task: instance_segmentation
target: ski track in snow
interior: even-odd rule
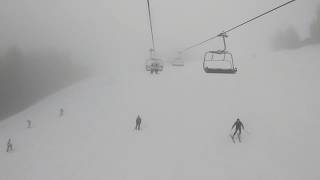
[[[318,168],[320,145],[317,132],[320,128],[319,97],[318,46],[284,53],[274,53],[241,62],[238,75],[215,75],[203,73],[199,62],[190,63],[183,67],[167,67],[160,75],[152,76],[139,67],[123,70],[122,76],[115,80],[104,78],[93,78],[75,85],[49,97],[36,105],[0,123],[0,180],[86,180],[90,179],[101,180],[109,179],[116,180],[210,180],[214,179],[225,180],[233,179],[244,180],[299,180],[303,179],[314,180],[320,179]],[[243,122],[246,129],[243,133],[243,142],[233,144],[229,136],[232,124],[238,116]],[[135,119],[139,113],[142,118],[142,131],[134,131]],[[5,153],[7,138],[12,138],[14,152]],[[62,106],[65,110],[65,115],[59,118],[59,110]],[[28,119],[32,120],[32,128],[26,128]]]

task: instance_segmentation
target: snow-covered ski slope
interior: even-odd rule
[[[229,180],[233,179],[244,180],[319,180],[320,143],[319,139],[320,119],[320,97],[319,46],[290,51],[260,55],[238,59],[239,74],[233,75],[206,74],[202,72],[201,61],[194,61],[183,67],[168,67],[157,76],[146,73],[143,66],[123,70],[119,78],[96,77],[75,85],[49,97],[35,106],[0,123],[0,180],[196,180]],[[233,144],[229,136],[232,124],[239,116],[246,128],[242,143]],[[142,118],[142,132],[134,132],[135,119],[139,113]],[[7,139],[12,137],[14,152],[5,153]],[[65,115],[59,118],[59,110],[62,106],[65,110]],[[32,120],[32,128],[27,129],[27,119]]]

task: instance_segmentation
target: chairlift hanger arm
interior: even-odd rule
[[[259,15],[246,21],[223,32],[215,36],[201,42],[193,45],[179,52],[183,53],[191,49],[201,45],[218,37],[222,36],[226,36],[226,33],[228,33],[240,27],[257,19],[278,9],[291,3],[297,0],[291,0],[274,8]]]

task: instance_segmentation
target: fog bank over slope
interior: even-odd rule
[[[320,44],[320,4],[319,4],[314,18],[312,18],[312,21],[309,26],[309,32],[302,36],[298,33],[297,29],[292,26],[291,26],[285,30],[278,32],[273,39],[272,43],[273,45],[273,49],[278,50],[290,49],[294,49],[304,47],[306,46]]]
[[[53,50],[29,52],[25,52],[17,47],[10,47],[7,52],[0,57],[0,86],[1,84],[0,92],[0,120],[19,112],[34,104],[45,97],[89,76],[90,70],[82,66],[72,63],[72,56],[66,52],[61,52]]]

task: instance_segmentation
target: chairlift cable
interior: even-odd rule
[[[292,0],[290,1],[289,1],[270,10],[262,14],[260,14],[260,15],[248,20],[236,26],[231,28],[228,30],[223,32],[224,34],[225,32],[225,34],[230,32],[246,24],[259,18],[276,10],[293,2],[297,0]],[[201,42],[193,45],[179,52],[183,53],[191,49],[201,45],[209,41],[221,36],[221,33],[217,35]]]
[[[227,33],[234,30],[235,29],[236,29],[252,21],[261,17],[274,11],[293,2],[297,0],[292,0],[290,1],[285,3],[266,12],[249,20],[246,21],[241,24],[230,29],[224,32]]]
[[[155,46],[154,37],[153,29],[151,15],[150,4],[149,0],[147,0],[148,8],[148,10],[149,20],[151,33],[152,41],[153,50],[155,50]]]

